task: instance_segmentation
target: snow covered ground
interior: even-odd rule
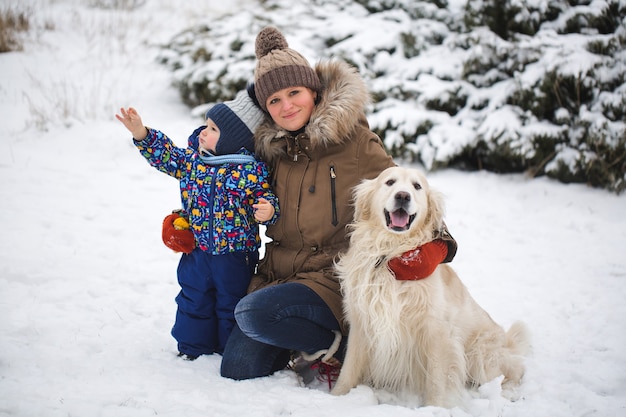
[[[580,185],[565,185],[543,178],[530,180],[520,175],[500,176],[483,172],[469,173],[447,170],[428,174],[431,184],[447,195],[447,222],[460,247],[453,265],[476,299],[500,323],[506,326],[521,318],[533,332],[533,354],[528,359],[521,400],[513,403],[500,397],[497,380],[483,387],[463,409],[411,408],[395,404],[386,394],[360,386],[344,397],[331,397],[322,386],[302,387],[293,373],[287,370],[267,378],[237,382],[219,377],[220,356],[209,356],[188,363],[177,358],[175,341],[169,334],[175,312],[177,255],[165,248],[160,239],[161,219],[179,203],[176,181],[151,169],[132,145],[127,131],[113,116],[119,107],[133,105],[140,111],[145,122],[166,132],[181,145],[201,120],[192,117],[170,84],[171,74],[154,62],[156,45],[192,23],[214,19],[227,9],[253,2],[148,0],[143,8],[124,12],[91,7],[78,0],[32,0],[19,3],[31,6],[35,24],[22,52],[0,54],[0,138],[3,150],[0,156],[0,416],[173,416],[386,416],[453,417],[476,416],[616,417],[626,415],[626,284],[626,198]],[[0,0],[0,6],[18,2]]]

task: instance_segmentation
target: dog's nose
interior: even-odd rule
[[[396,192],[395,198],[396,202],[401,204],[404,203],[409,202],[411,199],[411,197],[409,193],[407,192],[398,192],[397,194]]]

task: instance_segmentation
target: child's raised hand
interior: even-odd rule
[[[137,112],[134,108],[131,107],[127,109],[121,108],[120,111],[121,115],[116,114],[115,116],[119,121],[123,123],[126,128],[132,133],[134,139],[139,140],[144,139],[148,134],[147,130],[143,124],[141,118]]]
[[[264,222],[270,220],[273,216],[275,211],[273,206],[265,198],[260,198],[258,203],[252,205],[255,210],[254,217],[259,222]]]

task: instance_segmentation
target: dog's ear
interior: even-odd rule
[[[444,198],[443,194],[435,189],[429,187],[428,194],[428,203],[429,207],[428,212],[428,216],[426,220],[427,227],[433,231],[438,230],[442,227],[445,211],[445,205]]]
[[[359,185],[355,186],[353,192],[354,210],[355,208],[354,219],[355,222],[366,220],[371,217],[371,202],[376,188],[375,183],[375,179],[367,179],[362,181]]]

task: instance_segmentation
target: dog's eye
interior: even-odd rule
[[[387,180],[385,184],[388,186],[391,186],[396,182],[395,179],[390,179],[388,180]]]
[[[413,185],[416,190],[420,190],[422,187],[419,183],[415,182],[414,184],[413,182]]]

